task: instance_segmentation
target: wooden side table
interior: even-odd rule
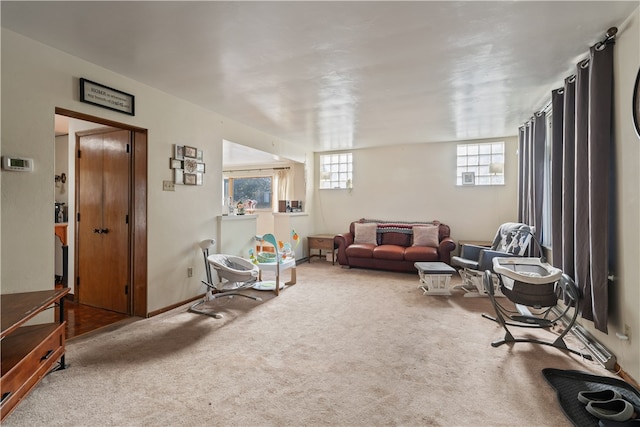
[[[70,291],[69,287],[58,290],[50,290],[0,295],[1,323],[0,339],[2,343],[0,389],[1,393],[0,410],[0,420],[4,420],[41,380],[50,370],[65,369],[65,338],[64,297]],[[57,311],[58,317],[57,321],[42,324],[30,325],[26,322],[53,305],[58,305]],[[59,359],[59,365],[55,367]]]
[[[308,242],[309,254],[308,261],[310,264],[312,256],[322,257],[322,250],[331,251],[332,257],[332,265],[335,265],[335,256],[334,235],[326,234],[321,234],[323,235],[308,236]],[[311,251],[315,249],[319,251],[319,254],[312,254]]]

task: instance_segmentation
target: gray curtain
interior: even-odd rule
[[[520,152],[519,187],[519,212],[518,221],[536,227],[534,232],[537,242],[541,242],[544,189],[544,155],[546,135],[546,115],[542,111],[535,114],[531,120],[525,124],[520,132],[519,148]],[[539,252],[536,244],[533,244],[532,255],[537,256]]]
[[[590,95],[589,114],[589,203],[590,269],[591,283],[584,285],[592,287],[591,298],[592,319],[597,329],[607,333],[608,313],[608,291],[610,230],[612,227],[610,214],[611,188],[610,184],[614,170],[612,166],[613,134],[613,43],[601,49],[591,47],[591,70],[589,84]]]
[[[591,286],[586,285],[590,283],[589,252],[589,174],[588,141],[589,126],[588,117],[589,93],[589,61],[587,60],[577,65],[576,82],[575,141],[574,154],[575,167],[574,190],[574,242],[575,282],[580,288],[583,296],[582,315],[589,319],[591,315]]]
[[[528,170],[530,162],[528,153],[530,142],[530,129],[531,123],[527,122],[520,128],[518,148],[519,159],[518,180],[518,222],[525,223],[526,219],[529,217],[528,206],[530,200],[528,180],[529,176]]]
[[[535,115],[533,128],[532,151],[532,156],[533,166],[531,170],[532,178],[531,182],[533,198],[532,215],[533,213],[532,221],[528,223],[535,227],[535,236],[538,242],[542,242],[543,222],[544,178],[545,151],[546,131],[546,114],[541,112]],[[538,248],[535,244],[533,252],[534,256],[540,256]]]
[[[552,233],[551,240],[553,249],[551,263],[556,267],[562,269],[563,262],[562,239],[562,219],[563,177],[563,152],[564,94],[564,88],[552,91],[551,109],[553,113],[552,118],[552,126],[551,131],[552,135],[551,160],[552,158],[550,180],[551,178],[551,213]]]
[[[553,227],[561,230],[562,236],[562,270],[571,277],[575,278],[575,253],[574,249],[575,227],[574,223],[575,187],[575,87],[576,79],[574,75],[565,79],[564,92],[564,99],[563,118],[564,122],[560,124],[563,130],[562,153],[562,218],[561,223],[554,223]]]
[[[613,42],[590,48],[590,58],[577,64],[576,75],[566,79],[564,87],[552,93],[552,166],[551,181],[553,263],[574,279],[582,293],[581,316],[593,321],[596,328],[606,333],[608,318],[608,277],[610,269],[611,223],[611,189],[614,168],[612,164],[613,131],[612,127],[613,89]],[[518,207],[533,203],[528,212],[534,216],[522,216],[521,220],[536,226],[536,235],[542,224],[540,215],[542,203],[538,193],[538,177],[536,171],[543,172],[538,162],[543,158],[537,151],[538,147],[544,148],[544,140],[539,146],[537,116],[525,126],[531,126],[532,134],[528,141],[526,132],[520,132],[522,150],[521,160],[529,164],[521,164],[521,174],[528,173],[530,177],[523,176],[521,182],[529,182],[529,187],[520,188]]]
[[[526,124],[519,128],[518,163],[518,203],[517,208],[518,222],[522,222],[522,220],[525,216],[526,208],[525,204],[527,199],[526,194],[526,186],[524,182],[526,175],[525,171],[526,167],[525,156],[525,143],[527,140],[528,125]]]

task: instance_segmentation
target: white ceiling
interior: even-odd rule
[[[456,1],[372,2],[91,2],[1,2],[2,26],[293,143],[303,144],[313,151],[359,148],[394,144],[490,138],[516,134],[518,125],[547,103],[552,89],[560,86],[592,44],[602,40],[608,27],[619,26],[640,5],[639,1],[524,1],[460,2]]]

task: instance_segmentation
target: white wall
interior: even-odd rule
[[[254,249],[256,245],[255,237],[257,233],[257,219],[256,215],[230,215],[226,216],[217,216],[218,235],[217,244],[213,250],[215,252],[248,258],[250,254],[250,250]]]
[[[639,270],[640,250],[640,138],[635,132],[631,114],[633,90],[636,76],[640,69],[640,7],[624,24],[620,26],[614,49],[614,132],[615,136],[616,204],[614,208],[617,241],[614,250],[615,277],[610,293],[608,335],[594,329],[592,322],[581,322],[596,338],[602,342],[617,356],[619,365],[636,380],[640,382],[640,274]],[[631,327],[631,341],[618,340],[616,333],[624,333],[624,324]]]
[[[349,190],[317,190],[314,214],[317,233],[340,233],[348,231],[349,223],[362,217],[389,220],[438,220],[450,226],[452,239],[457,240],[492,240],[500,223],[517,220],[516,206],[517,182],[517,137],[491,139],[491,141],[505,141],[505,186],[456,186],[456,143],[450,142],[419,144],[357,150],[353,151],[353,188]],[[467,142],[490,142],[488,141],[465,141]],[[316,154],[316,169],[319,160]]]
[[[19,155],[35,159],[35,170],[31,173],[2,172],[2,225],[1,292],[9,293],[53,288],[54,266],[53,224],[54,186],[54,114],[58,107],[148,129],[148,311],[152,312],[194,296],[203,290],[200,280],[204,276],[203,264],[197,243],[202,239],[216,237],[216,217],[221,214],[222,139],[228,139],[276,154],[286,153],[287,158],[304,162],[309,155],[296,146],[261,133],[196,106],[2,28],[1,42],[2,90],[2,155]],[[168,161],[175,143],[195,146],[204,150],[204,158],[207,168],[203,186],[181,186],[174,192],[162,192],[162,181],[172,179]],[[79,102],[78,77],[84,77],[132,94],[136,97],[136,116],[133,117]],[[194,277],[187,278],[187,267],[194,267]]]
[[[310,212],[314,222],[310,232],[345,232],[350,222],[361,217],[377,217],[402,220],[438,219],[450,225],[454,239],[485,239],[493,234],[498,224],[516,218],[515,138],[507,138],[507,184],[503,187],[456,187],[453,180],[454,144],[446,142],[354,151],[355,174],[352,191],[320,191],[314,189],[316,161],[312,153],[302,151],[298,146],[269,136],[97,66],[2,29],[1,41],[2,93],[1,155],[20,155],[33,158],[37,164],[33,173],[1,172],[1,293],[49,289],[53,286],[54,250],[52,241],[54,188],[54,110],[59,107],[149,129],[148,204],[148,311],[154,311],[193,296],[201,291],[202,261],[196,242],[216,235],[216,217],[220,215],[222,138],[305,163],[306,198],[305,211]],[[615,49],[615,100],[616,165],[619,171],[616,212],[620,239],[617,247],[618,275],[613,287],[610,334],[593,333],[614,352],[622,367],[636,379],[640,379],[640,294],[638,264],[640,257],[640,142],[633,129],[630,110],[634,79],[640,65],[640,11],[636,11],[620,29]],[[172,179],[167,160],[173,143],[194,145],[205,150],[207,172],[203,187],[181,187],[172,192],[162,192],[162,180]],[[137,114],[132,117],[78,102],[78,77],[85,77],[135,95]],[[625,324],[631,325],[631,342],[619,341],[615,335]],[[194,278],[186,278],[186,268],[195,267]]]

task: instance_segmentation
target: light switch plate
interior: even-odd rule
[[[173,181],[165,181],[167,180],[163,181],[163,191],[175,191],[175,185]]]

